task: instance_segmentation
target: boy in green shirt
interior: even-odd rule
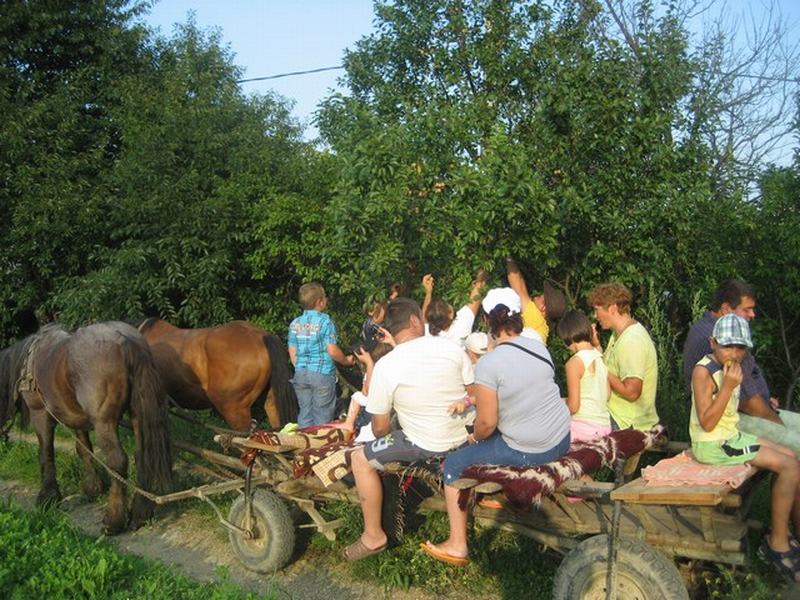
[[[657,385],[657,359],[655,347],[646,329],[630,315],[630,308],[632,295],[629,289],[621,283],[605,283],[594,287],[587,296],[587,302],[594,312],[598,324],[604,329],[609,329],[613,332],[604,354],[611,391],[607,406],[612,418],[612,429],[625,429],[631,427],[638,430],[648,431],[657,424],[659,419],[655,405]],[[602,352],[602,348],[595,331],[593,345]]]

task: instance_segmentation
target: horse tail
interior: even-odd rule
[[[0,437],[5,438],[13,424],[17,411],[21,413],[20,422],[21,429],[27,428],[29,421],[29,412],[26,404],[23,399],[19,389],[29,347],[33,340],[33,336],[30,336],[6,349],[0,351],[0,389]]]
[[[135,455],[138,485],[149,492],[159,494],[171,491],[173,480],[172,466],[173,462],[166,397],[162,384],[151,355],[144,340],[128,342],[126,355],[131,384],[131,413],[138,423],[135,434],[136,440]]]
[[[293,387],[290,381],[289,357],[279,337],[267,332],[264,336],[264,342],[269,355],[271,366],[270,386],[274,395],[282,424],[296,422],[299,409],[298,401]]]

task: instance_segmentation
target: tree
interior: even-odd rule
[[[261,313],[264,307],[246,260],[253,247],[254,207],[266,198],[299,189],[303,174],[298,169],[306,148],[300,140],[300,130],[289,116],[289,107],[283,100],[270,96],[244,97],[235,81],[242,75],[229,54],[221,45],[217,33],[204,34],[190,21],[169,40],[158,40],[146,50],[152,69],[121,78],[116,83],[123,99],[112,115],[121,135],[116,164],[101,178],[112,193],[113,206],[104,222],[110,243],[95,249],[96,266],[90,273],[66,280],[50,302],[70,322],[155,314],[185,325],[200,326]]]
[[[288,102],[272,95],[244,97],[235,81],[242,75],[216,33],[203,33],[190,21],[170,39],[156,38],[130,20],[143,7],[120,1],[75,0],[56,9],[44,2],[14,2],[0,21],[7,57],[2,66],[2,107],[10,117],[2,123],[3,156],[9,166],[0,185],[2,218],[0,264],[4,274],[0,295],[7,309],[0,317],[4,335],[11,339],[22,332],[22,316],[33,310],[46,320],[57,318],[72,326],[100,319],[136,318],[157,313],[182,325],[204,325],[242,317],[257,318],[272,309],[246,259],[255,250],[256,206],[267,210],[272,198],[301,193],[307,188],[313,152],[290,117]]]
[[[5,308],[0,313],[0,327],[11,338],[20,331],[20,316],[42,305],[63,277],[85,273],[90,267],[91,247],[105,238],[102,226],[107,196],[97,177],[112,164],[115,156],[114,128],[108,117],[108,109],[119,101],[112,82],[117,73],[136,68],[136,56],[144,32],[129,22],[143,7],[123,0],[72,0],[55,5],[51,2],[14,0],[5,3],[0,16],[0,109],[4,114],[0,129],[0,154],[3,158],[3,177],[0,181],[0,300]]]
[[[631,46],[603,34],[608,16],[597,3],[440,0],[432,4],[406,0],[376,5],[377,33],[360,41],[344,58],[352,97],[332,97],[320,108],[319,129],[341,162],[340,180],[327,214],[358,224],[354,231],[323,230],[325,254],[319,261],[321,275],[327,263],[339,265],[333,277],[345,292],[362,288],[375,293],[390,279],[416,280],[424,271],[435,270],[448,282],[443,292],[456,301],[477,267],[497,268],[506,253],[522,258],[534,283],[550,277],[577,303],[581,301],[584,288],[604,278],[621,279],[643,294],[651,280],[688,304],[689,284],[705,284],[708,272],[696,267],[698,253],[711,243],[727,265],[737,256],[728,242],[741,223],[728,221],[725,231],[709,230],[705,223],[739,206],[741,197],[714,198],[709,150],[694,128],[697,118],[689,106],[697,66],[688,53],[687,33],[671,11],[659,18],[643,3]],[[377,280],[371,285],[362,274],[368,265]]]
[[[782,394],[782,404],[791,410],[797,399],[797,387],[800,380],[800,149],[796,149],[792,167],[771,167],[763,173],[760,183],[760,197],[753,235],[749,241],[748,256],[753,263],[751,269],[754,274],[754,282],[760,292],[758,301],[760,317],[753,322],[756,332],[756,353],[767,370],[774,393]],[[795,129],[796,139],[800,139],[800,96],[798,96]]]

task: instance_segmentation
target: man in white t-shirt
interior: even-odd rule
[[[425,335],[420,308],[414,301],[407,298],[399,298],[388,304],[386,324],[397,344],[395,349],[377,362],[372,375],[366,408],[372,415],[372,427],[376,440],[354,451],[351,456],[352,468],[361,503],[365,527],[359,539],[344,550],[346,560],[358,560],[386,549],[387,537],[381,526],[382,487],[378,471],[389,462],[412,462],[443,454],[464,444],[467,438],[464,415],[450,414],[449,407],[465,397],[468,387],[474,383],[473,367],[464,351],[447,339]],[[401,430],[390,431],[390,414],[395,409]]]

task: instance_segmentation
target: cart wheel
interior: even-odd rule
[[[261,573],[269,573],[277,571],[286,565],[294,549],[295,535],[294,526],[287,506],[278,496],[266,490],[258,489],[252,493],[252,525],[253,539],[247,539],[237,531],[229,530],[229,539],[233,550],[237,558],[246,568]],[[238,527],[244,528],[246,523],[245,498],[242,494],[234,501],[229,513],[229,521]]]
[[[616,598],[627,600],[668,600],[689,598],[681,577],[673,562],[644,542],[621,537],[618,541],[617,582]],[[561,564],[556,574],[552,597],[556,600],[604,600],[606,596],[605,588],[606,584],[608,545],[608,535],[597,535],[584,541],[571,551]]]

